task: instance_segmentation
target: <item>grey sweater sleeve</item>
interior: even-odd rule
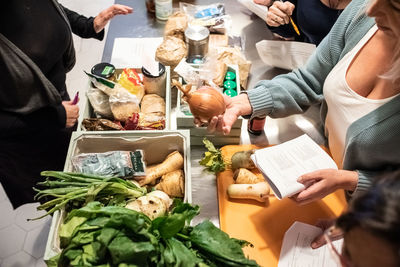
[[[333,27],[331,31],[324,39],[310,58],[305,66],[290,73],[278,76],[271,80],[264,80],[259,82],[253,89],[248,91],[248,95],[253,112],[251,117],[260,117],[269,116],[275,118],[283,117],[304,112],[312,105],[319,103],[323,100],[323,87],[326,77],[339,60],[343,53],[346,42],[347,34],[348,29],[354,27],[354,18],[364,1],[360,0],[354,0],[343,12]]]

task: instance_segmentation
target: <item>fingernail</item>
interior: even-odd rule
[[[318,245],[318,243],[316,242],[312,242],[311,246],[312,248],[316,248]]]

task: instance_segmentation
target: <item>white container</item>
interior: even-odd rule
[[[165,112],[165,129],[163,130],[156,130],[159,131],[170,130],[171,128],[171,121],[170,123],[171,117],[170,115],[171,111],[171,99],[170,76],[170,68],[169,66],[165,66],[165,81],[166,79],[165,86],[165,97],[164,97],[166,109]],[[82,122],[85,118],[96,118],[96,116],[88,98],[86,98],[86,102],[84,107],[79,116],[78,121],[77,131],[85,131],[87,130],[83,127]],[[142,75],[142,72],[140,68],[135,69],[135,71],[140,75]],[[89,87],[92,86],[90,81],[89,80],[88,85]],[[117,69],[116,73],[117,72],[121,72],[121,69]],[[121,132],[119,131],[114,131],[117,132]],[[132,131],[136,132],[136,130]]]
[[[173,0],[155,0],[155,8],[156,18],[160,20],[167,20],[170,15],[172,15],[173,10],[172,1]]]
[[[184,202],[192,203],[191,180],[190,141],[189,131],[185,130],[165,131],[155,131],[107,132],[74,132],[72,135],[65,164],[64,171],[73,171],[71,160],[72,157],[81,153],[99,153],[116,150],[130,150],[141,149],[144,151],[147,164],[151,165],[160,162],[170,153],[177,150],[184,156],[185,189]],[[61,252],[59,236],[58,231],[66,212],[60,212],[56,211],[53,215],[45,252],[43,260],[47,261]]]

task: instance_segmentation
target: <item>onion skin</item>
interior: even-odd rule
[[[203,86],[194,92],[186,96],[192,114],[202,122],[209,122],[212,117],[220,115],[224,113],[226,109],[225,101],[221,93],[220,93],[211,87],[207,86]]]

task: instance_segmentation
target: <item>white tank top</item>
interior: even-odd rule
[[[347,83],[346,78],[346,74],[349,66],[356,55],[367,42],[375,33],[378,30],[375,24],[351,51],[344,56],[331,71],[324,82],[323,92],[328,108],[325,124],[325,134],[328,139],[330,151],[334,160],[340,169],[342,168],[347,130],[352,123],[391,100],[394,96],[383,99],[369,99],[360,95],[351,89]]]

